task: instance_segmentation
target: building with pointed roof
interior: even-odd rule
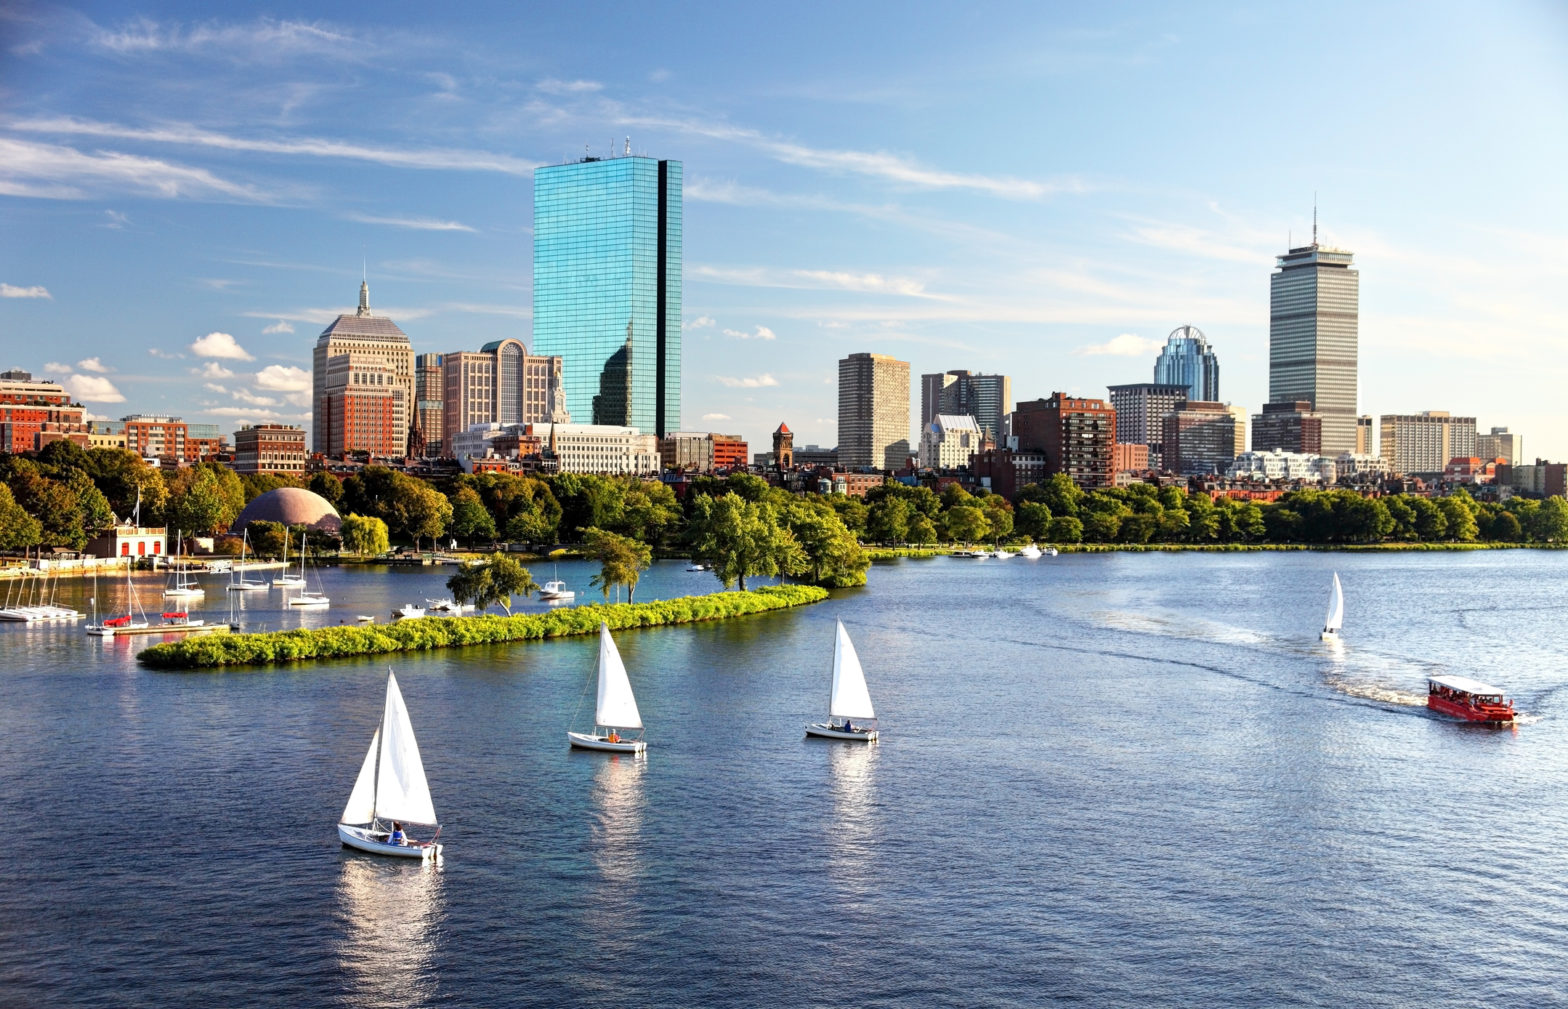
[[[389,318],[372,314],[368,294],[368,281],[362,281],[358,308],[354,314],[342,314],[319,335],[313,357],[313,452],[330,455],[363,449],[397,455],[405,454],[412,422],[415,386],[414,354],[408,336]],[[352,419],[345,416],[350,407],[343,402],[345,396],[354,399],[386,399],[375,406],[373,423],[367,410]],[[330,369],[336,382],[330,390],[327,378]],[[347,356],[347,360],[328,367],[332,359]]]
[[[792,469],[794,465],[793,434],[786,424],[782,422],[773,434],[773,466],[780,471],[786,471]]]

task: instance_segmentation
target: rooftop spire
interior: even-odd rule
[[[357,312],[357,316],[362,318],[371,316],[368,295],[368,280],[362,280],[359,298],[359,303]]]
[[[1317,222],[1317,195],[1315,191],[1314,196],[1313,219],[1313,234],[1312,245],[1315,249],[1318,245],[1318,238],[1317,233],[1318,229]]]

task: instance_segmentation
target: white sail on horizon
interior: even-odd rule
[[[376,783],[375,779],[377,759],[381,735],[379,726],[375,731],[357,779],[339,822],[346,824],[368,824],[375,818]]]
[[[832,718],[876,718],[860,661],[854,647],[842,622],[838,620],[835,644],[829,714]]]
[[[385,709],[381,731],[381,748],[375,798],[375,814],[381,818],[424,824],[437,824],[433,802],[410,720],[394,675],[389,671]]]
[[[611,637],[606,624],[602,622],[601,627],[597,682],[596,724],[605,727],[635,729],[643,727],[625,666]]]
[[[1337,631],[1341,629],[1344,615],[1344,599],[1341,584],[1336,571],[1333,575],[1331,594],[1325,621],[1325,631]]]

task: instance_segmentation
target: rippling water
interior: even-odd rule
[[[618,635],[649,731],[646,761],[569,752],[563,736],[595,662],[592,639],[395,657],[448,844],[440,869],[345,852],[332,830],[380,712],[385,661],[364,660],[261,672],[184,675],[139,670],[131,642],[89,639],[79,630],[0,626],[0,798],[13,826],[0,902],[0,1003],[74,1005],[258,1004],[425,1005],[1034,1005],[1055,1000],[1128,1005],[1544,1005],[1568,1002],[1568,741],[1560,713],[1568,677],[1568,553],[1507,552],[1462,554],[1069,555],[1036,561],[906,561],[874,568],[870,587],[797,612]],[[273,593],[245,597],[248,626],[334,623],[439,593],[445,572],[326,572],[333,610],[287,613]],[[860,650],[884,731],[873,748],[803,740],[802,723],[824,714],[834,617],[843,618]],[[1422,678],[1433,671],[1461,672],[1505,686],[1526,716],[1517,730],[1486,730],[1428,716]],[[1348,595],[1344,644],[1315,640],[1334,568]],[[714,583],[663,563],[643,583],[650,599]],[[584,588],[585,569],[562,564],[562,576]]]

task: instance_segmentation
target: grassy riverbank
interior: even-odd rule
[[[1529,544],[1505,542],[1442,542],[1428,543],[1391,542],[1372,544],[1354,544],[1230,543],[1196,544],[1155,543],[1143,544],[1100,543],[1054,544],[1060,553],[1158,552],[1303,552],[1307,551],[1374,552],[1470,551],[1481,550],[1546,549],[1565,549],[1562,544]],[[902,558],[925,558],[947,555],[958,549],[992,549],[988,544],[970,546],[956,545],[908,547],[866,547],[866,551],[873,561],[886,561]],[[1017,551],[1018,544],[1006,544],[1007,549]]]
[[[591,634],[605,621],[612,630],[670,625],[724,619],[820,602],[828,597],[827,590],[807,585],[769,586],[748,592],[722,592],[653,602],[585,605],[511,616],[491,615],[463,618],[427,618],[386,625],[343,626],[195,639],[157,645],[140,652],[137,660],[150,668],[166,670],[195,670],[276,664],[307,660],[396,653]]]

